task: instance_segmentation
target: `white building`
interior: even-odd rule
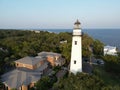
[[[82,31],[80,26],[80,22],[78,20],[74,23],[74,27],[72,41],[72,46],[71,57],[70,68],[70,72],[74,73],[75,74],[78,72],[82,72],[82,42],[81,44],[82,40],[81,41],[82,37]]]
[[[60,44],[67,43],[67,40],[63,40],[59,42],[62,43]]]
[[[117,48],[112,46],[104,46],[104,55],[117,55]]]

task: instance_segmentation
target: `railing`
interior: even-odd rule
[[[82,32],[73,32],[73,35],[82,35]]]

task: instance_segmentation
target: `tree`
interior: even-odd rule
[[[91,58],[90,57],[92,54],[91,45],[93,45],[93,39],[89,36],[87,34],[83,34],[82,41],[82,53],[83,57],[87,58]]]
[[[39,90],[48,90],[50,87],[51,86],[50,79],[49,77],[45,76],[46,77],[42,77],[35,85],[36,89]]]
[[[69,78],[61,79],[58,83],[54,84],[54,90],[103,90],[101,89],[105,86],[103,81],[97,77],[93,75],[91,75],[84,73],[77,73],[76,75],[72,74],[71,74],[67,77]]]
[[[70,61],[71,53],[71,44],[69,43],[65,44],[67,43],[63,44],[60,46],[60,49],[62,54],[65,58],[67,63],[71,62]]]
[[[110,72],[115,73],[119,75],[120,75],[120,67],[119,69],[120,65],[120,61],[118,56],[106,55],[102,57],[104,58],[103,59],[105,62],[105,70]]]
[[[50,90],[48,89],[52,88],[53,85],[57,80],[56,76],[48,77],[49,76],[45,76],[43,77],[35,84],[36,90]],[[32,89],[31,88],[31,90],[32,90]],[[34,90],[34,89],[33,88],[33,90]]]
[[[93,45],[93,53],[98,57],[103,55],[103,45],[104,47],[103,43],[98,40],[94,40]]]

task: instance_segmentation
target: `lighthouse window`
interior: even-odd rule
[[[77,41],[75,41],[75,45],[77,45]]]
[[[76,60],[74,60],[74,64],[76,64]]]

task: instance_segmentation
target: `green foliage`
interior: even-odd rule
[[[119,90],[120,86],[120,81],[119,77],[120,79],[119,75],[113,74],[115,73],[107,72],[104,67],[105,66],[96,66],[95,64],[93,71],[93,75],[97,76],[98,77],[103,80],[106,86],[103,88],[101,89],[104,90]]]
[[[0,74],[2,74],[4,70],[3,69],[4,67],[8,68],[6,67],[14,66],[14,65],[13,61],[18,59],[29,55],[30,56],[35,56],[38,52],[45,51],[51,51],[61,53],[62,51],[61,52],[59,48],[60,44],[60,39],[61,41],[60,37],[62,36],[62,39],[68,39],[68,41],[70,41],[68,37],[66,37],[66,35],[59,34],[61,35],[59,36],[58,34],[46,32],[41,31],[40,33],[36,33],[32,31],[28,31],[27,29],[27,31],[17,30],[0,30],[0,48],[4,49],[2,50],[0,50]],[[69,34],[68,35],[69,37]]]
[[[42,78],[37,82],[35,86],[37,90],[48,90],[50,86],[51,82],[50,84],[50,78],[48,77],[44,77]]]
[[[82,51],[83,57],[89,58],[92,54],[91,46],[93,45],[93,39],[89,36],[86,34],[84,34],[82,38]]]
[[[12,88],[14,89],[10,89],[13,90],[18,90],[16,89]]]
[[[118,85],[114,85],[116,86],[107,86],[102,89],[103,90],[120,90],[120,86]]]
[[[103,55],[103,59],[106,61],[104,62],[112,62],[116,63],[120,62],[118,56],[109,55],[105,55],[104,57]]]
[[[2,74],[7,70],[4,68],[9,68],[14,66],[14,60],[16,60],[20,58],[28,55],[31,56],[35,56],[38,52],[45,51],[50,51],[60,53],[65,57],[67,64],[70,62],[71,52],[72,33],[66,33],[68,32],[63,33],[55,34],[57,33],[52,33],[41,31],[40,33],[36,33],[32,31],[24,30],[25,31],[19,30],[0,30],[0,48],[4,49],[2,50],[0,50],[0,74]],[[58,83],[55,83],[56,82],[56,78],[52,78],[52,79],[48,77],[44,77],[38,81],[36,85],[37,89],[38,90],[46,90],[52,87],[54,82],[54,88],[56,90],[120,90],[120,86],[119,85],[109,86],[110,83],[107,82],[114,82],[115,84],[120,83],[118,78],[120,78],[120,53],[118,53],[118,57],[114,56],[104,56],[103,58],[105,62],[105,70],[107,71],[103,71],[104,68],[100,70],[98,69],[97,69],[93,71],[94,75],[90,75],[82,73],[80,75],[79,72],[76,76],[72,74],[67,77],[67,76],[59,81]],[[83,57],[90,58],[93,54],[97,57],[99,57],[103,55],[103,42],[102,44],[99,40],[95,40],[86,34],[84,34],[82,38],[82,51]],[[61,45],[60,41],[65,41],[63,40],[67,40],[67,43],[62,43]],[[107,83],[108,86],[105,86],[104,83],[105,81],[105,85]],[[58,70],[59,70],[59,68],[55,69]],[[104,80],[104,82],[103,81],[101,80]]]
[[[97,56],[96,59],[98,57],[99,59],[99,56],[103,55],[103,45],[104,47],[103,43],[102,43],[98,40],[94,40],[93,47],[93,53]]]
[[[40,33],[35,33],[34,31],[24,30],[0,30],[0,48],[2,48],[5,50],[3,51],[0,50],[0,74],[3,73],[4,69],[3,71],[4,66],[13,67],[14,65],[13,61],[26,56],[36,56],[37,53],[43,51],[50,51],[55,52],[63,54],[61,55],[66,59],[67,65],[70,61],[71,55],[71,47],[72,37],[72,33],[64,32],[58,34],[54,33],[44,32],[45,31],[40,31]],[[92,45],[96,46],[93,44],[94,40],[86,34],[84,34],[82,40],[82,49],[83,57],[85,57],[89,58],[92,54]],[[62,43],[61,45],[60,41],[65,41],[63,40],[67,40],[67,43]],[[98,44],[100,44],[99,42]]]
[[[77,75],[71,74],[70,74],[68,78],[62,79],[61,79],[58,83],[54,84],[54,90],[101,90],[104,86],[104,84],[102,80],[101,80],[97,77],[96,76],[83,73],[77,73]]]
[[[70,61],[71,55],[71,43],[69,43],[65,44],[67,43],[60,45],[61,54],[65,57],[67,63],[71,62]]]
[[[49,88],[52,88],[54,82],[55,84],[56,80],[56,77],[53,77],[51,78],[47,76],[42,77],[35,85],[36,89],[37,90],[49,90]]]
[[[59,71],[61,68],[61,66],[56,66],[52,69],[56,72]]]
[[[105,70],[112,73],[118,74],[119,77],[120,75],[120,61],[118,56],[106,55],[102,57],[104,58],[103,59],[105,62]]]
[[[4,88],[4,84],[0,81],[0,89]]]

